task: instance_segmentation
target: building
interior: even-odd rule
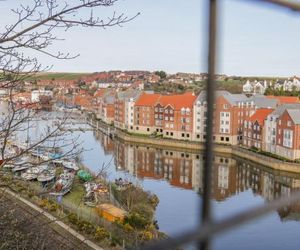
[[[264,148],[265,128],[264,124],[267,117],[272,111],[273,113],[273,109],[269,109],[263,108],[264,109],[260,109],[256,110],[254,114],[248,118],[244,120],[243,133],[243,146],[249,147],[249,148],[253,147],[257,148],[261,150]]]
[[[53,92],[50,90],[38,89],[40,90],[33,90],[31,93],[31,102],[35,103],[40,101],[40,97],[43,96],[44,96],[48,97],[52,99],[53,97]]]
[[[154,115],[155,115],[155,106],[161,96],[160,94],[150,94],[144,93],[139,96],[139,97],[136,102],[134,108],[134,132],[144,134],[150,134],[156,131],[156,127]]]
[[[115,115],[114,124],[117,128],[124,129],[132,131],[134,130],[134,106],[137,99],[140,95],[142,93],[138,90],[133,89],[129,89],[129,90],[117,92],[116,96],[115,105]]]
[[[179,95],[164,95],[160,97],[155,106],[155,117],[156,131],[162,133],[164,138],[168,138],[184,140],[192,140],[193,128],[193,106],[197,96],[190,92]]]
[[[276,154],[292,160],[300,158],[300,109],[286,109],[278,118],[277,127],[278,133],[276,143]]]
[[[296,109],[294,110],[300,109],[300,104],[284,104],[279,106],[273,111],[273,112],[268,115],[266,120],[265,123],[265,136],[264,140],[265,142],[264,149],[262,150],[275,154],[277,154],[278,129],[277,125],[279,118],[287,109],[291,110],[292,109]]]

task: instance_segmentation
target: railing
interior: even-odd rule
[[[267,204],[246,211],[227,218],[221,221],[215,222],[211,214],[211,203],[210,198],[212,190],[211,186],[212,180],[213,146],[213,113],[215,86],[215,73],[216,51],[217,29],[218,5],[219,0],[208,0],[209,4],[208,33],[208,78],[206,86],[207,96],[207,109],[206,132],[204,172],[203,177],[204,177],[203,200],[201,205],[202,209],[201,214],[199,212],[199,227],[194,230],[184,232],[176,237],[148,244],[142,249],[176,249],[176,248],[189,243],[197,243],[198,249],[210,249],[210,244],[213,237],[220,233],[266,214],[276,209],[278,209],[286,205],[290,205],[300,200],[300,191],[295,192],[289,197],[282,197]],[[268,3],[287,9],[300,12],[300,4],[295,1],[283,0],[248,0],[259,3]]]

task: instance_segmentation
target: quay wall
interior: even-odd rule
[[[129,134],[123,131],[112,127],[100,121],[93,121],[91,125],[102,132],[106,132],[106,134],[112,134],[116,138],[122,141],[132,143],[159,148],[182,149],[194,152],[204,151],[204,143],[177,140],[157,138],[151,138],[148,136],[143,136],[139,135]],[[277,159],[250,151],[244,148],[238,146],[234,146],[227,144],[214,144],[214,151],[218,153],[237,156],[237,157],[246,159],[259,164],[270,168],[276,170],[295,173],[300,173],[300,163],[295,163],[289,162]]]

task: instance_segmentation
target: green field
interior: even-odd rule
[[[64,72],[58,73],[52,73],[49,72],[45,73],[40,73],[35,76],[31,77],[31,80],[37,79],[42,80],[76,80],[80,78],[81,77],[89,75],[91,73],[62,73]]]

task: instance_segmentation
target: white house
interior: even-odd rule
[[[53,92],[50,90],[38,89],[40,90],[33,90],[31,93],[31,102],[38,102],[40,101],[40,97],[42,96],[46,96],[52,98],[53,98]]]
[[[243,92],[246,93],[252,93],[253,91],[253,87],[249,80],[247,80],[245,84],[243,86]]]

